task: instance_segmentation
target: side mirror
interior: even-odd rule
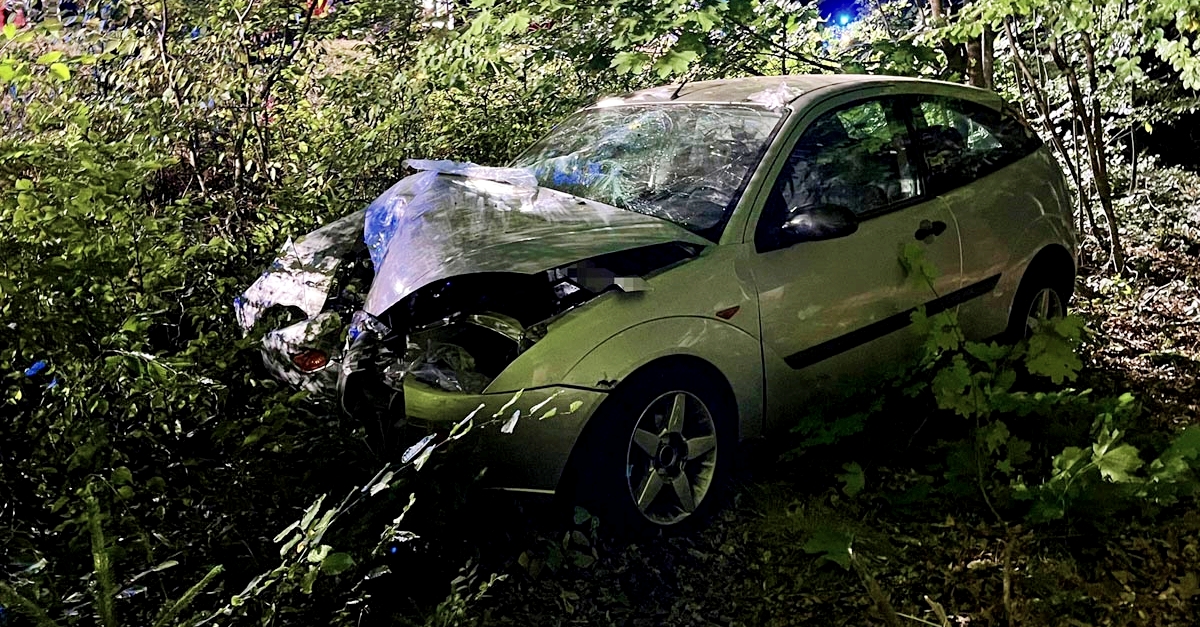
[[[789,212],[789,219],[783,224],[780,234],[782,245],[786,246],[801,242],[827,240],[847,236],[857,231],[859,224],[857,217],[849,208],[839,205],[825,204],[791,208]]]

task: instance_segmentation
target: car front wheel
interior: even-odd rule
[[[620,385],[593,419],[598,421],[586,444],[590,452],[582,458],[576,499],[618,534],[637,535],[689,527],[702,522],[719,506],[733,464],[736,441],[736,412],[724,381],[694,368],[672,367],[669,372],[644,373]]]

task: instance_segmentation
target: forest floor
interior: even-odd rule
[[[890,437],[861,438],[797,460],[769,464],[739,486],[728,507],[706,529],[687,535],[633,543],[607,541],[588,532],[587,524],[557,528],[538,512],[472,520],[461,539],[473,548],[479,571],[506,575],[472,611],[480,625],[887,625],[860,575],[803,550],[808,538],[826,528],[852,534],[856,554],[906,625],[1193,626],[1200,623],[1200,514],[1193,506],[1080,517],[1063,522],[1033,526],[997,519],[976,495],[952,495],[936,488],[945,467],[944,437],[953,437],[955,425],[943,425],[950,435],[910,438],[906,447]],[[1085,348],[1085,369],[1076,385],[1110,397],[1131,391],[1143,407],[1134,442],[1141,446],[1157,446],[1188,424],[1200,424],[1200,205],[1180,200],[1200,198],[1196,177],[1169,173],[1150,191],[1126,200],[1127,245],[1133,271],[1128,279],[1115,278],[1094,264],[1083,266],[1073,306],[1095,331]],[[843,493],[836,476],[843,462],[859,461],[866,470],[866,488],[852,498]]]

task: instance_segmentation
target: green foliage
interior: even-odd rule
[[[853,536],[845,532],[830,528],[822,528],[813,533],[803,546],[803,550],[812,554],[816,554],[821,558],[832,562],[847,569],[851,568]]]
[[[1083,366],[1079,351],[1089,332],[1078,315],[1042,321],[1031,335],[1011,345],[967,340],[954,310],[930,316],[920,309],[912,315],[913,331],[924,338],[920,362],[882,387],[857,393],[858,411],[845,411],[846,403],[836,403],[833,410],[817,411],[800,419],[792,431],[806,436],[787,457],[795,457],[812,448],[885,429],[877,418],[921,412],[921,402],[940,412],[943,421],[969,419],[970,437],[946,444],[943,491],[958,496],[977,494],[1000,522],[1019,515],[1033,522],[1048,522],[1073,516],[1098,517],[1134,507],[1150,510],[1200,496],[1200,427],[1189,427],[1174,435],[1164,451],[1147,463],[1141,449],[1125,441],[1128,430],[1135,427],[1138,405],[1129,392],[1114,398],[1093,399],[1091,391],[1062,387],[1076,381]],[[1070,445],[1053,454],[1029,435],[1032,421],[1069,427],[1070,423],[1091,426],[1074,434],[1089,437],[1091,443]],[[922,249],[906,247],[900,250],[899,262],[918,285],[930,286],[937,270],[926,263]],[[858,463],[849,463],[837,477],[848,496],[856,496],[865,486],[865,471]],[[1029,391],[1049,384],[1053,391]],[[896,410],[895,403],[918,404]],[[901,495],[895,502],[908,502],[909,496]]]
[[[844,484],[842,489],[845,494],[852,497],[861,492],[865,487],[866,483],[865,472],[861,466],[856,462],[852,462],[847,464],[843,465],[844,474],[837,475],[838,480]]]

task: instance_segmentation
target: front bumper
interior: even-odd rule
[[[600,405],[608,393],[591,390],[554,386],[521,391],[514,402],[517,392],[470,394],[445,391],[408,378],[403,385],[404,412],[410,426],[445,434],[472,412],[481,407],[473,419],[476,442],[481,456],[480,463],[488,468],[484,476],[485,485],[500,489],[549,493],[556,490],[571,453],[588,419]]]
[[[374,419],[402,427],[413,441],[399,443],[403,446],[412,445],[432,433],[434,442],[445,442],[450,436],[471,438],[471,449],[479,453],[471,462],[487,468],[482,479],[485,487],[522,492],[551,493],[556,490],[576,443],[588,420],[608,395],[605,391],[563,386],[547,386],[516,391],[471,393],[448,391],[405,376],[396,388],[386,385],[379,366],[387,355],[377,334],[361,329],[344,352],[338,379],[338,387],[344,411],[358,419]]]

